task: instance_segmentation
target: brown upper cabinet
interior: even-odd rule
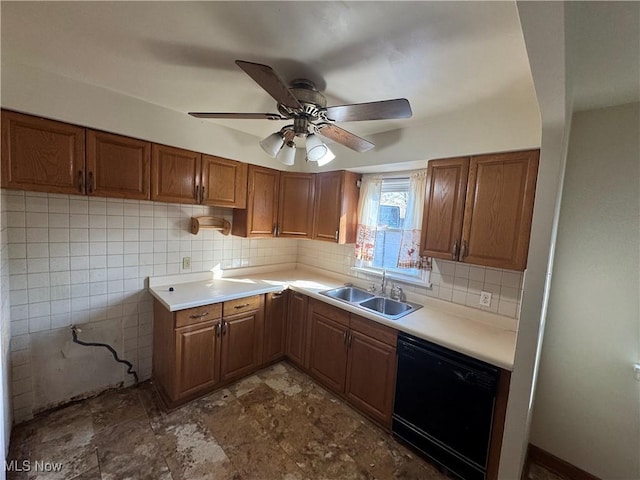
[[[240,162],[178,148],[163,145],[153,144],[152,153],[152,200],[180,203],[209,205],[236,208],[244,208],[246,204],[247,174],[247,165]]]
[[[278,211],[278,218],[276,230],[276,235],[280,237],[299,238],[311,238],[312,234],[315,191],[315,183],[314,174],[306,173],[280,172],[280,181]]]
[[[328,241],[343,244],[355,242],[357,223],[357,208],[359,197],[359,190],[358,183],[361,178],[361,174],[345,171],[334,171],[316,174],[315,183],[315,201],[313,219],[313,239]]]
[[[152,200],[176,203],[186,203],[195,204],[200,203],[200,178],[202,154],[195,152],[158,144],[152,144]]]
[[[150,196],[150,162],[151,146],[149,142],[93,130],[86,130],[86,192],[91,195],[148,200]]]
[[[234,210],[232,229],[232,234],[247,237],[271,237],[275,236],[299,238],[311,238],[312,218],[315,185],[313,174],[285,172],[249,164],[248,177],[247,209]]]
[[[247,191],[247,203],[245,209],[237,209],[233,211],[232,234],[245,237],[256,237],[275,236],[277,224],[279,189],[280,171],[254,165],[249,165],[248,170]]]
[[[504,269],[522,270],[526,268],[539,155],[539,150],[520,151],[432,161],[428,162],[427,183],[423,221],[421,255]]]
[[[83,194],[85,183],[85,129],[64,123],[3,110],[1,118],[2,122],[2,184],[4,188],[72,194]]]
[[[2,129],[3,187],[26,190],[135,199],[150,199],[150,158],[151,144],[144,141],[80,127],[64,123],[8,111],[2,111]]]
[[[207,205],[236,208],[245,208],[247,199],[247,164],[229,159],[202,154],[201,203]]]

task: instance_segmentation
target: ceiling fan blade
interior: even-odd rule
[[[208,118],[231,119],[255,119],[278,120],[287,120],[287,118],[279,114],[269,113],[237,113],[215,112],[188,112],[188,114],[194,117],[199,118]]]
[[[234,62],[241,68],[257,83],[275,99],[279,103],[292,109],[301,109],[302,107],[298,101],[289,90],[287,86],[278,75],[270,66],[266,65],[238,60]]]
[[[323,123],[317,126],[319,134],[358,152],[365,152],[371,149],[375,146],[373,143],[358,136],[333,124]]]
[[[333,106],[326,108],[326,115],[329,120],[340,122],[353,121],[376,120],[406,118],[410,118],[412,114],[411,108],[408,100],[404,98],[396,99],[364,103]]]

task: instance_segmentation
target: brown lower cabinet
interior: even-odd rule
[[[295,291],[291,291],[289,297],[289,307],[286,337],[286,355],[289,360],[296,365],[304,369],[308,368],[307,347],[307,338],[309,330],[307,327],[307,315],[308,297]]]
[[[289,290],[284,290],[280,292],[269,293],[265,295],[265,310],[264,329],[263,352],[263,363],[266,364],[279,360],[285,357],[286,349],[286,332],[289,294]]]
[[[393,329],[311,298],[309,302],[309,325],[311,330],[309,349],[309,372],[321,382],[345,398],[363,412],[389,429],[392,419],[396,372],[396,351],[397,331]]]
[[[264,306],[264,295],[258,295],[247,298],[171,312],[156,300],[154,304],[154,352],[163,352],[153,356],[153,377],[161,397],[170,408],[210,391],[218,386],[240,378],[259,368],[262,364],[262,349]]]

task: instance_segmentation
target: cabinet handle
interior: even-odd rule
[[[189,316],[189,318],[194,319],[202,318],[208,315],[209,313],[208,311],[201,314],[194,314]]]
[[[197,184],[195,187],[195,197],[196,203],[199,203],[199,190],[200,188]]]
[[[467,253],[467,246],[466,241],[462,241],[460,252],[460,260],[463,260]]]
[[[203,185],[201,188],[200,201],[200,203],[203,203],[204,199],[205,192],[205,188]]]
[[[352,336],[352,335],[350,332],[348,336],[347,348],[351,348]]]
[[[94,189],[94,179],[93,174],[94,173],[90,172],[88,174],[88,191],[89,193],[93,193]]]
[[[346,331],[344,331],[343,334],[343,342],[346,347],[347,344],[348,332]]]
[[[339,230],[336,230],[335,233],[335,241],[338,242],[339,240]]]
[[[457,260],[458,252],[458,242],[459,241],[455,240],[452,249],[452,258],[453,260]]]
[[[234,306],[234,309],[240,309],[250,306],[250,303],[245,303],[247,304],[238,305]]]
[[[274,224],[273,228],[273,232],[272,232],[274,237],[277,236],[277,224]]]
[[[217,322],[215,326],[215,333],[216,337],[220,337],[221,333],[221,322]]]
[[[224,320],[222,320],[222,334],[223,336],[226,335],[227,332],[227,328],[228,322],[227,322]]]
[[[81,169],[78,173],[78,179],[79,191],[80,193],[84,193],[84,187],[83,182],[84,184],[84,177],[83,172]]]

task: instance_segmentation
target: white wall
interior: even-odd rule
[[[112,91],[25,65],[6,62],[2,61],[2,107],[156,142],[283,170],[314,171],[318,168],[305,162],[303,149],[299,149],[295,166],[286,168],[281,163],[266,155],[259,146],[259,138],[203,120]],[[368,137],[377,144],[375,149],[366,153],[358,153],[339,146],[334,149],[338,157],[330,164],[331,170],[341,169],[364,170],[401,162],[405,164],[402,169],[423,168],[429,159],[469,154],[526,149],[539,147],[540,125],[537,118],[532,119],[529,113],[531,91],[509,92],[509,99],[519,93],[523,102],[505,101],[501,98],[486,98],[463,110],[453,111],[432,118],[423,124],[409,129],[394,131]]]
[[[640,383],[635,379],[631,364],[640,361],[640,255],[640,192],[639,103],[577,113],[573,117],[550,299],[531,434],[531,443],[603,479],[640,479]]]
[[[204,229],[196,237],[190,233],[190,216],[212,214],[231,219],[231,209],[79,196],[3,190],[7,227],[2,249],[7,251],[10,289],[12,394],[15,422],[29,419],[34,413],[78,396],[82,397],[120,383],[131,384],[133,380],[105,349],[82,347],[71,342],[70,325],[82,326],[81,340],[111,343],[121,356],[133,363],[142,381],[151,375],[152,300],[144,285],[146,277],[185,272],[181,268],[182,257],[189,256],[192,260],[190,272],[207,271],[219,266],[223,268],[296,262],[298,240],[278,239],[241,239]]]
[[[5,209],[6,205],[4,191],[0,195],[0,353],[1,357],[0,386],[0,405],[2,405],[2,412],[0,416],[0,450],[3,462],[8,451],[12,421],[10,381],[10,311],[9,288],[9,269],[6,213]]]

